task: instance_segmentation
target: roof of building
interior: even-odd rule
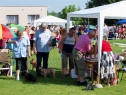
[[[1,7],[48,7],[46,6],[0,6]]]

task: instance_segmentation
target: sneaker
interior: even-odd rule
[[[87,86],[88,82],[86,81],[82,82],[81,81],[80,86]]]
[[[21,78],[16,78],[16,81],[19,81],[20,79]]]
[[[80,86],[80,81],[77,81],[76,84],[76,86]]]

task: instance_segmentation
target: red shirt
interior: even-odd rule
[[[108,41],[104,40],[102,42],[102,52],[112,51],[111,47]]]
[[[33,39],[34,35],[35,34],[30,34],[30,38]]]

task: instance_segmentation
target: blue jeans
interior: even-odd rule
[[[43,68],[48,68],[48,62],[49,52],[37,52],[37,56],[36,54],[37,60],[37,65],[36,70],[37,76],[41,76],[39,69],[40,66],[41,68],[42,57],[43,59]]]

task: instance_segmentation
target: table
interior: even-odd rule
[[[95,60],[90,60],[88,59],[84,61],[86,62],[86,63],[91,65],[91,77],[92,85],[94,82],[94,65],[98,64],[98,60],[97,59]],[[116,72],[117,74],[117,69],[116,71],[117,65],[115,60],[114,65],[115,73],[115,77],[117,77]],[[100,76],[98,76],[98,78],[97,82],[100,83]]]
[[[98,64],[98,60],[91,60],[87,59],[89,60],[85,60],[86,63],[91,65],[91,79],[93,85],[94,82],[94,65]]]

